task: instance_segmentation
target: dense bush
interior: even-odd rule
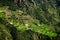
[[[60,24],[59,26],[60,22],[60,6],[57,5],[60,5],[56,2],[59,0],[55,1],[57,0],[1,0],[0,3],[0,40],[60,40]]]

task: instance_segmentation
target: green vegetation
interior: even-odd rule
[[[2,0],[0,2],[0,40],[60,40],[60,5],[59,7],[57,1],[59,1],[59,0],[55,1],[57,0]]]

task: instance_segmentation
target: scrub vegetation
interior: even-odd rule
[[[58,0],[0,0],[0,40],[60,40],[60,1]]]

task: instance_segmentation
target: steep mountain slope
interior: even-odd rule
[[[10,33],[8,34],[11,34],[13,40],[60,40],[59,36],[60,38],[59,34],[60,36],[60,1],[58,0],[1,0],[0,3],[0,19],[3,19],[0,21],[4,21],[5,22],[0,22],[0,23],[5,25],[9,27],[7,27],[10,31],[9,30]],[[10,26],[13,25],[12,27]],[[5,39],[8,40],[10,39]],[[3,27],[2,29],[4,29]],[[0,37],[1,39],[1,35]],[[5,40],[4,38],[3,40]]]

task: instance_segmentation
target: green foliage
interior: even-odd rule
[[[6,25],[0,24],[0,40],[12,40],[12,37],[10,33],[9,29],[8,29],[4,26]]]
[[[50,37],[56,37],[58,35],[52,31],[49,31],[50,27],[49,29],[48,25],[43,25],[40,27],[33,24],[31,24],[31,29],[34,31],[40,33],[38,34],[48,35]],[[41,28],[42,27],[44,28]]]
[[[35,25],[38,21],[34,25],[33,22],[32,22],[28,24],[29,26],[27,26],[24,24],[22,25],[22,24],[20,24],[21,21],[22,20],[23,24],[25,21],[25,20],[20,18],[21,20],[18,19],[16,20],[15,16],[13,16],[13,15],[17,15],[18,12],[15,11],[12,11],[12,13],[13,15],[12,16],[14,17],[12,17],[10,19],[8,19],[9,23],[15,26],[17,28],[18,31],[20,30],[20,31],[25,31],[25,30],[30,29],[33,31],[37,32],[38,33],[40,34],[46,35],[50,37],[56,37],[58,35],[51,30],[52,29],[52,27],[44,24],[43,25],[39,26],[38,25]],[[4,13],[2,13],[0,14],[1,15],[1,18],[5,18],[6,17]],[[54,27],[53,28],[54,29]],[[7,16],[8,17],[8,16]],[[6,19],[7,19],[7,18]],[[19,21],[18,20],[19,20]],[[20,22],[19,22],[20,21]],[[20,25],[19,24],[20,24]],[[50,28],[51,27],[51,28]]]
[[[17,29],[17,35],[16,36],[18,37],[18,40],[38,40],[38,36],[36,36],[36,34],[34,35],[33,33],[36,32],[37,34],[40,34],[45,36],[47,36],[51,38],[57,37],[58,35],[60,35],[60,34],[56,34],[60,32],[60,27],[59,27],[59,24],[60,24],[60,18],[59,17],[60,17],[60,7],[59,6],[58,7],[55,0],[24,0],[23,1],[21,0],[19,1],[20,3],[18,3],[18,0],[15,0],[13,1],[13,0],[1,0],[0,3],[0,5],[5,7],[0,7],[0,19],[3,19],[6,20],[6,22],[8,22],[7,24],[9,23],[10,24],[14,26],[14,28],[12,27],[13,30],[12,32],[14,33],[13,31],[15,31],[15,29],[14,28],[16,28]],[[3,40],[4,37],[4,40],[5,40],[5,37],[6,37],[6,33],[7,35],[10,36],[10,32],[7,31],[4,27],[2,28],[2,27],[0,27],[0,38],[1,38],[1,40]],[[33,31],[32,34],[29,34],[26,30],[31,30],[28,32]],[[36,36],[36,39],[34,39],[35,37]],[[32,35],[32,38],[31,38],[31,35]],[[10,13],[11,15],[9,15]],[[42,23],[41,25],[40,23]],[[3,31],[2,33],[1,31]],[[27,34],[25,35],[25,33]],[[2,34],[3,36],[1,36]],[[8,6],[8,8],[7,7]],[[10,10],[10,12],[9,11]],[[56,33],[56,32],[58,32]],[[9,8],[9,9],[8,9]],[[7,9],[8,9],[8,10]],[[19,9],[19,10],[18,10]],[[8,15],[7,14],[8,14]],[[9,25],[10,26],[10,25]],[[12,34],[11,34],[12,35]],[[21,34],[22,34],[22,35]],[[18,35],[18,36],[17,35]],[[21,36],[20,36],[21,35]],[[34,37],[33,37],[34,36]],[[2,37],[2,38],[1,37]],[[41,38],[41,37],[40,37]],[[43,39],[43,38],[42,38]],[[7,39],[6,39],[7,40]],[[40,39],[39,39],[40,40]],[[47,39],[46,40],[47,40]]]
[[[4,12],[0,12],[0,18],[4,18],[5,17],[5,13]]]

